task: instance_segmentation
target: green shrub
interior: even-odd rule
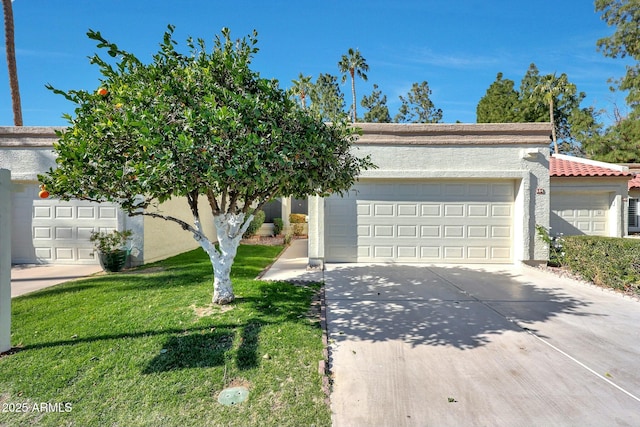
[[[278,236],[279,235],[280,235],[283,230],[283,222],[282,218],[274,218],[273,222],[274,226],[274,235]]]
[[[640,293],[640,240],[620,238],[615,238],[592,236],[564,236],[563,241],[563,250],[562,265],[583,278],[600,286],[608,287],[629,292]]]
[[[264,222],[266,216],[263,210],[260,210],[253,212],[254,217],[249,226],[243,235],[244,238],[248,238],[254,236],[260,228]]]
[[[292,229],[293,227],[293,234],[296,236],[301,236],[305,235],[305,231],[304,224],[298,223],[294,223]]]
[[[556,267],[563,265],[563,258],[565,254],[563,247],[564,245],[564,237],[562,234],[558,235],[554,235],[550,234],[548,230],[544,227],[540,225],[536,225],[536,230],[538,235],[549,247],[549,260],[548,265]]]
[[[299,224],[306,223],[306,215],[304,214],[296,214],[293,213],[289,215],[289,220],[291,224]]]

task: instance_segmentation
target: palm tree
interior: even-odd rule
[[[364,72],[368,72],[369,68],[364,57],[361,56],[359,50],[350,48],[347,54],[342,56],[342,58],[338,64],[340,72],[343,73],[342,79],[342,83],[346,82],[347,72],[351,78],[351,85],[353,101],[352,106],[352,121],[355,123],[357,119],[356,106],[355,74],[356,75],[365,81],[367,81],[367,76]]]
[[[15,54],[14,27],[12,4],[12,0],[2,0],[3,6],[5,30],[6,52],[7,61],[12,103],[13,107],[14,123],[15,126],[22,126],[23,124],[20,98],[18,82],[16,61]]]
[[[293,85],[292,89],[293,93],[299,97],[303,109],[306,109],[306,96],[309,92],[311,88],[311,76],[304,76],[301,72],[297,80],[292,80]]]
[[[556,129],[554,115],[554,107],[555,99],[568,91],[570,84],[568,81],[567,75],[563,73],[558,79],[554,73],[544,76],[541,83],[536,87],[534,91],[540,92],[544,95],[544,100],[549,106],[549,115],[552,128],[552,138],[554,146],[554,150],[555,154],[559,154],[559,150],[557,142]]]

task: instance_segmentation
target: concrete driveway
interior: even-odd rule
[[[348,265],[328,265],[324,274],[333,384],[332,398],[333,426],[625,426],[640,425],[640,304],[637,300],[530,268],[508,266],[482,267],[394,265]]]

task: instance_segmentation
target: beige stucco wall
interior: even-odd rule
[[[182,229],[180,225],[172,221],[167,221],[162,219],[145,216],[143,229],[144,243],[144,263],[152,262],[172,256],[199,247],[192,234]],[[193,216],[185,197],[171,199],[158,206],[158,212],[183,220],[193,226]],[[215,227],[206,197],[202,196],[199,200],[199,210],[200,218],[205,234],[213,241],[217,241]]]
[[[517,124],[380,124],[358,123],[363,133],[354,146],[352,151],[359,156],[369,155],[378,168],[363,172],[360,178],[375,179],[435,179],[458,178],[513,179],[517,184],[514,227],[515,235],[515,261],[542,261],[548,258],[548,247],[535,236],[535,224],[549,227],[549,137],[551,128],[549,123]],[[324,258],[324,204],[321,198],[311,198],[309,204],[309,256],[311,265],[322,265]]]

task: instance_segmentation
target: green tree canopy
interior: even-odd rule
[[[430,98],[432,92],[428,85],[428,81],[424,81],[419,84],[414,82],[406,97],[399,96],[401,103],[398,114],[394,117],[394,121],[398,123],[439,123],[442,119],[443,113],[441,109],[437,109]]]
[[[390,123],[391,119],[387,105],[387,98],[379,89],[378,84],[373,84],[373,90],[370,96],[363,96],[361,102],[361,106],[366,109],[366,111],[363,117],[363,121],[369,123]]]
[[[514,89],[515,81],[508,79],[503,79],[503,75],[501,72],[497,74],[496,81],[491,84],[487,90],[485,95],[480,100],[477,107],[477,123],[494,123],[517,122],[519,110],[519,97],[518,92]]]
[[[502,73],[498,73],[496,80],[489,88],[483,98],[479,101],[477,109],[477,121],[505,123],[510,122],[554,122],[554,131],[559,150],[563,152],[580,153],[581,138],[598,131],[599,127],[595,119],[595,111],[591,108],[581,109],[580,104],[585,97],[585,93],[577,91],[577,87],[568,80],[568,76],[564,73],[559,76],[552,74],[541,75],[536,65],[532,63],[523,77],[518,91],[514,89],[514,82],[503,78]],[[592,127],[586,129],[587,124]]]
[[[324,121],[335,122],[339,122],[346,119],[344,94],[341,91],[336,76],[324,73],[318,76],[315,83],[312,84],[311,90],[309,95],[311,101],[310,110]]]
[[[622,119],[608,128],[602,133],[598,133],[584,142],[583,147],[586,156],[592,159],[609,162],[618,163],[640,163],[640,120],[628,117]]]
[[[253,218],[251,212],[275,197],[317,195],[346,191],[354,182],[361,170],[373,166],[368,158],[358,158],[349,151],[356,132],[347,121],[335,122],[330,126],[301,109],[278,85],[277,81],[262,78],[248,67],[257,50],[257,33],[236,41],[232,40],[228,28],[215,38],[212,51],[208,52],[203,40],[188,40],[189,54],[177,52],[171,25],[153,59],[148,65],[104,38],[99,32],[89,31],[88,36],[116,60],[114,65],[96,54],[90,60],[99,67],[102,77],[99,90],[59,90],[49,87],[75,104],[75,115],[66,115],[70,127],[58,133],[59,140],[55,145],[57,167],[38,177],[54,197],[117,202],[131,215],[146,215],[175,222],[190,233],[210,257],[214,272],[214,303],[228,303],[234,299],[229,273],[240,239]],[[158,209],[156,204],[178,196],[185,197],[193,216],[193,222],[184,221]],[[218,243],[217,247],[203,232],[199,213],[202,208],[210,209],[214,217]],[[204,196],[208,202],[205,207],[199,205],[199,196]]]
[[[636,62],[626,67],[626,74],[617,82],[620,90],[628,91],[627,104],[633,109],[632,113],[636,118],[640,118],[640,2],[636,0],[595,0],[595,10],[602,13],[601,18],[610,26],[615,28],[614,33],[608,37],[597,40],[597,47],[605,56],[615,58],[631,58]]]

